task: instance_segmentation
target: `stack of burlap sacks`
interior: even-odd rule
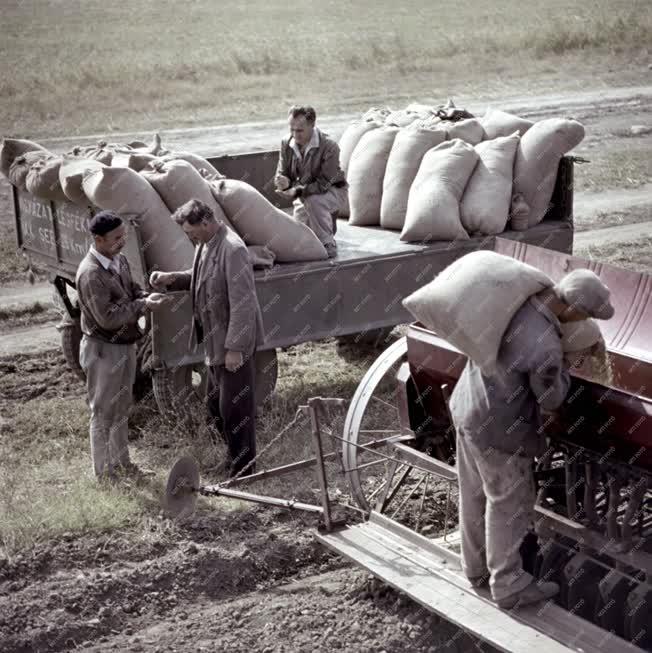
[[[14,185],[41,198],[58,201],[69,201],[81,206],[112,210],[136,222],[142,236],[145,261],[148,268],[169,271],[189,268],[192,263],[194,251],[193,245],[181,229],[171,218],[172,212],[191,199],[198,199],[210,206],[216,216],[239,235],[248,246],[253,264],[258,267],[269,267],[275,262],[298,262],[327,259],[326,251],[312,231],[273,205],[253,187],[239,180],[225,179],[205,158],[189,152],[171,152],[162,146],[157,134],[150,145],[137,141],[126,144],[101,142],[91,147],[77,147],[63,156],[56,155],[37,144],[27,140],[5,139],[0,152],[0,169]]]
[[[526,229],[539,223],[549,210],[561,157],[579,144],[584,136],[584,128],[578,121],[567,119],[547,119],[534,123],[511,114],[490,108],[480,120],[463,110],[457,110],[450,101],[446,106],[432,107],[414,104],[401,111],[371,109],[346,128],[340,140],[341,163],[349,183],[349,222],[354,225],[401,230],[401,240],[409,242],[466,239],[471,236],[498,234],[505,230],[510,219],[512,229]]]

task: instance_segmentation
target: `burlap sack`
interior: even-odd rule
[[[349,222],[354,225],[362,226],[379,225],[382,196],[383,184],[387,163],[393,144],[399,129],[394,127],[384,127],[367,132],[363,135],[355,149],[349,163],[347,178],[349,185],[349,201],[350,213]]]
[[[442,131],[447,134],[446,125],[451,123],[442,121],[438,116],[434,115],[430,115],[415,122],[413,126],[423,129],[436,129]],[[448,134],[445,138],[448,139]]]
[[[479,120],[475,118],[467,118],[469,119],[460,120],[456,122],[444,121],[444,126],[447,130],[449,139],[452,140],[458,138],[472,145],[476,145],[485,139],[485,132]]]
[[[413,112],[418,114],[420,119],[424,119],[430,116],[434,116],[438,108],[431,105],[420,103],[415,102],[408,105],[405,110],[409,112]]]
[[[409,193],[405,222],[401,236],[401,241],[465,240],[469,238],[460,221],[459,203],[467,183],[478,160],[478,155],[472,146],[458,139],[445,141],[425,154]]]
[[[200,200],[210,207],[215,217],[231,228],[233,227],[221,207],[214,198],[209,185],[192,164],[180,159],[163,160],[157,159],[146,166],[140,173],[153,187],[158,193],[167,207],[172,212],[190,200],[195,199]]]
[[[155,133],[150,144],[148,145],[140,141],[134,141],[127,144],[127,146],[141,154],[148,154],[156,156],[161,156],[169,152],[162,145],[161,136],[157,133]]]
[[[93,205],[105,210],[112,210],[125,217],[134,219],[139,227],[143,245],[143,252],[148,270],[176,271],[190,269],[193,261],[194,247],[179,225],[171,219],[171,213],[153,187],[138,173],[128,168],[104,166],[98,170],[88,172],[83,179],[83,191]]]
[[[33,150],[20,155],[16,157],[10,166],[8,176],[9,181],[15,186],[22,190],[26,190],[26,180],[28,173],[32,166],[40,162],[44,162],[55,158],[55,155],[45,150]]]
[[[364,134],[381,126],[382,123],[375,121],[357,121],[349,124],[342,135],[339,141],[340,155],[340,165],[345,174],[347,173],[350,160],[355,148]]]
[[[386,126],[407,127],[420,118],[419,113],[405,109],[391,112],[385,119],[384,123]]]
[[[59,179],[63,192],[67,199],[80,206],[88,206],[92,204],[84,192],[82,185],[84,177],[87,173],[94,171],[100,170],[105,167],[101,162],[91,159],[82,159],[72,156],[64,156],[59,171]]]
[[[28,140],[5,138],[0,149],[0,171],[8,178],[11,165],[17,157],[31,151],[48,151],[44,148],[36,143]]]
[[[127,167],[138,172],[142,170],[150,163],[158,159],[155,155],[143,152],[127,151],[118,151],[113,154],[111,165],[115,167]]]
[[[87,158],[88,153],[98,150],[96,145],[91,146],[75,146],[68,151],[64,156],[70,158],[76,157],[77,158]]]
[[[273,267],[275,259],[276,258],[274,252],[266,246],[261,246],[249,245],[247,248],[252,266],[256,269],[268,269]]]
[[[496,371],[496,361],[503,336],[513,316],[529,297],[553,285],[553,281],[538,269],[506,256],[490,251],[481,250],[468,254],[451,264],[432,281],[403,300],[403,304],[417,320],[459,349],[481,367],[484,373],[490,375]]]
[[[211,175],[220,174],[218,170],[202,156],[189,152],[177,152],[173,151],[161,158],[165,161],[182,160],[191,164],[198,172],[202,173],[202,169],[206,171],[207,175]]]
[[[589,349],[602,340],[602,334],[597,321],[589,318],[589,319],[565,323],[561,323],[562,339],[562,347],[563,351],[569,353],[583,351]]]
[[[115,149],[121,149],[120,145],[116,143],[110,143],[104,140],[97,142],[97,145],[91,148],[86,148],[80,153],[86,158],[96,160],[108,166],[111,165]]]
[[[278,262],[295,262],[327,259],[327,254],[322,244],[309,227],[296,221],[284,212],[273,205],[253,187],[243,181],[228,179],[209,182],[212,192],[233,225],[235,230],[247,245],[267,246],[275,255]]]
[[[585,134],[583,125],[575,120],[552,118],[536,122],[523,136],[517,149],[514,165],[514,181],[513,192],[522,194],[525,202],[529,207],[528,226],[532,227],[542,221],[550,208],[550,202],[554,189],[559,164],[561,157],[580,143]]]
[[[63,191],[59,178],[59,174],[63,159],[60,157],[55,157],[50,159],[38,161],[31,166],[27,174],[25,184],[28,192],[38,197],[55,201],[67,201],[67,198]]]
[[[373,107],[362,114],[361,119],[364,121],[376,121],[382,124],[387,116],[393,111],[387,107]]]
[[[489,107],[480,121],[485,131],[485,140],[508,136],[516,132],[522,137],[534,123],[530,121],[509,113]]]
[[[404,225],[410,188],[416,176],[423,157],[427,151],[446,140],[446,131],[437,129],[423,129],[416,127],[414,122],[409,128],[401,130],[397,135],[393,144],[388,160],[383,183],[382,197],[380,215],[380,223],[382,227],[392,229],[402,229]]]
[[[513,135],[479,143],[474,147],[479,156],[479,160],[468,183],[460,204],[460,214],[462,223],[466,231],[471,234],[487,235],[500,233],[504,230],[509,217],[512,192],[512,179],[514,159],[519,140],[518,133]]]

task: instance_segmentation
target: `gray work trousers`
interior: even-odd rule
[[[493,449],[483,451],[467,436],[458,430],[457,441],[457,463],[459,486],[459,503],[462,567],[468,578],[483,576],[489,571],[491,593],[494,600],[500,600],[523,589],[533,580],[532,576],[523,570],[520,546],[534,517],[535,491],[531,458],[510,454]]]
[[[113,344],[83,335],[80,348],[80,364],[86,375],[89,406],[91,411],[90,426],[90,440],[93,469],[96,476],[112,475],[118,466],[130,463],[128,448],[128,417],[132,402],[132,390],[136,372],[136,352],[135,345]]]
[[[334,218],[346,204],[348,192],[346,187],[338,188],[332,187],[325,193],[310,195],[294,200],[294,219],[308,226],[326,248],[336,247],[334,236],[335,224]]]

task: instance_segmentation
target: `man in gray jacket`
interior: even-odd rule
[[[339,145],[315,126],[316,112],[312,106],[292,106],[289,111],[290,137],[282,140],[275,182],[278,194],[294,202],[294,218],[311,228],[322,243],[331,258],[337,255],[337,247],[334,235],[336,228],[336,216],[348,203],[348,186],[339,162]]]
[[[125,256],[120,253],[126,242],[126,228],[120,216],[110,211],[102,211],[89,220],[89,229],[95,242],[77,269],[76,286],[81,313],[82,340],[80,347],[80,364],[86,375],[89,405],[91,410],[90,429],[91,454],[96,477],[113,479],[118,474],[139,472],[131,462],[128,449],[128,417],[132,401],[132,389],[136,372],[136,353],[134,344],[142,335],[137,321],[148,310],[158,310],[164,303],[164,298],[160,295],[146,293],[132,280],[130,268]]]
[[[255,457],[256,449],[255,427],[255,352],[264,335],[262,319],[255,289],[253,271],[247,248],[241,238],[215,217],[210,207],[198,200],[191,200],[175,211],[172,217],[197,246],[192,268],[183,272],[153,272],[149,283],[155,288],[167,287],[173,290],[191,290],[192,297],[194,334],[198,343],[203,342],[208,373],[207,408],[216,430],[224,435],[229,451],[231,474],[236,475]],[[247,468],[247,474],[255,471],[252,465]]]
[[[533,458],[544,453],[546,444],[540,411],[556,411],[564,401],[570,386],[570,375],[564,362],[560,323],[593,318],[610,319],[614,312],[609,300],[609,292],[596,275],[587,270],[576,270],[565,277],[554,287],[532,297],[517,311],[503,337],[495,375],[485,376],[472,360],[468,361],[451,397],[450,409],[457,432],[457,461],[460,497],[459,503],[463,569],[472,584],[477,587],[488,581],[493,599],[503,608],[530,604],[552,597],[560,591],[558,585],[551,582],[538,582],[521,567],[520,545],[534,517],[535,491],[533,472]]]

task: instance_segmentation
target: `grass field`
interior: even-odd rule
[[[156,477],[149,483],[139,486],[99,486],[92,476],[88,439],[88,411],[84,397],[84,386],[67,372],[66,381],[55,391],[47,390],[64,363],[59,354],[51,353],[41,363],[24,356],[12,363],[0,363],[0,370],[6,375],[0,386],[0,395],[19,394],[27,400],[4,422],[0,435],[0,558],[60,534],[123,529],[123,535],[139,537],[158,519],[167,471],[179,456],[190,454],[200,461],[204,481],[218,481],[215,469],[225,457],[224,445],[212,443],[205,426],[204,407],[197,404],[184,421],[170,420],[159,415],[152,397],[145,397],[134,409],[130,423],[132,435],[141,437],[130,445],[131,454],[139,464],[156,472]],[[279,380],[276,393],[267,406],[257,429],[258,454],[292,421],[299,406],[313,396],[350,398],[367,368],[378,353],[374,349],[351,358],[339,356],[334,341],[301,345],[279,354]],[[259,468],[267,468],[313,456],[309,422],[304,418],[260,459]],[[259,482],[252,491],[316,502],[314,473],[309,470],[284,479]],[[239,502],[219,499],[219,507],[226,511],[239,508]],[[38,377],[30,383],[30,374]]]
[[[199,0],[181,4],[167,0],[141,0],[137,2],[15,0],[3,3],[0,93],[0,133],[36,137],[149,128],[178,127],[281,116],[293,101],[312,101],[323,111],[362,109],[376,102],[401,103],[409,98],[437,100],[463,92],[496,93],[509,87],[512,91],[558,90],[563,86],[582,89],[583,79],[624,85],[640,54],[646,67],[652,24],[652,5],[646,0],[551,0],[544,2],[505,0],[459,4],[418,0],[402,3],[375,0],[290,3],[261,0],[246,2]]]

